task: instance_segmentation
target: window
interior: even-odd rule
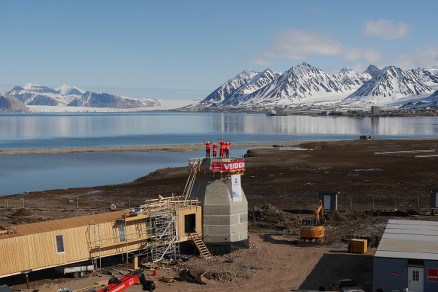
[[[60,253],[64,253],[64,248],[63,235],[56,235],[56,242],[57,252]]]
[[[412,281],[419,281],[419,271],[417,270],[413,270],[412,273]]]

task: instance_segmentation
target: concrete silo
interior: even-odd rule
[[[198,163],[197,175],[193,179],[190,196],[198,198],[201,202],[202,208],[203,228],[202,233],[204,242],[213,254],[224,254],[243,247],[245,248],[249,246],[248,235],[248,203],[244,192],[241,186],[241,176],[244,172],[245,168],[245,161],[241,158],[237,159],[219,158],[204,158],[197,161],[191,160],[191,163]]]

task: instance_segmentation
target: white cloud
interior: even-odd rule
[[[400,56],[400,59],[398,63],[401,68],[406,69],[411,69],[421,67],[438,67],[438,47],[423,47],[425,48],[420,48],[408,55],[404,55]]]
[[[410,30],[410,28],[405,22],[395,23],[390,20],[380,20],[376,21],[370,21],[366,23],[363,32],[365,36],[375,37],[379,38],[388,39],[395,39],[402,38],[406,36]]]
[[[346,48],[343,53],[342,58],[348,61],[352,61],[363,60],[367,62],[369,64],[376,64],[380,62],[383,58],[383,56],[378,50],[370,48]]]
[[[263,55],[268,58],[283,58],[293,60],[298,60],[300,61],[312,55],[338,55],[342,49],[342,45],[338,42],[319,32],[314,32],[298,30],[287,30],[281,32],[267,49],[264,50]]]

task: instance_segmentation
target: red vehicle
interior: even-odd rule
[[[141,270],[137,270],[129,273],[120,278],[113,277],[108,281],[108,285],[94,291],[97,292],[117,292],[122,291],[133,285],[142,283],[143,290],[152,291],[156,289],[156,285],[155,285],[154,281],[146,280],[144,275]]]

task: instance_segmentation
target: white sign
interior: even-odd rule
[[[233,175],[231,176],[232,186],[232,198],[234,202],[237,202],[242,201],[241,184],[241,176],[239,175]]]

